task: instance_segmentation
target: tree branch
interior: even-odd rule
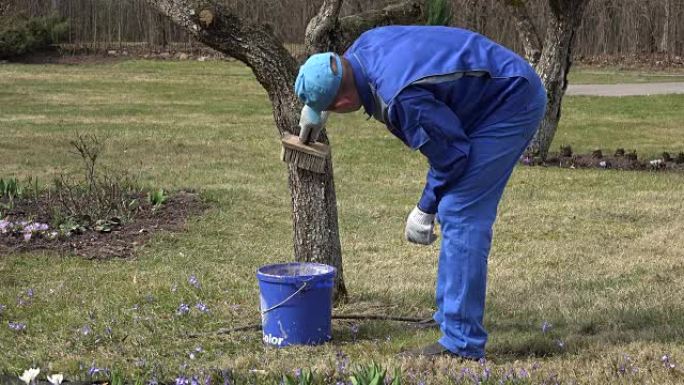
[[[338,19],[339,11],[342,4],[342,0],[331,0],[325,2],[321,8],[318,15],[311,20],[307,27],[306,46],[307,55],[318,52],[331,51],[341,53],[347,49],[359,35],[368,30],[380,26],[396,24],[413,24],[424,20],[426,16],[425,0],[407,0],[389,5],[384,8],[365,11],[355,15],[348,16]]]
[[[146,0],[151,6],[155,7],[199,41],[244,63],[252,69],[258,82],[265,88],[274,106],[290,106],[292,111],[297,101],[291,86],[294,82],[298,67],[296,62],[269,27],[246,23],[232,10],[213,0]],[[296,119],[292,114],[282,114],[274,113],[276,119]],[[287,121],[286,127],[296,127],[296,121]],[[280,123],[277,127],[284,127]]]
[[[515,20],[516,30],[523,43],[526,59],[534,66],[536,66],[541,56],[542,50],[542,42],[537,30],[530,16],[525,1],[519,0],[503,0],[503,4]]]
[[[319,52],[324,52],[329,50],[330,43],[335,37],[335,32],[338,28],[338,18],[340,10],[342,6],[343,0],[324,0],[318,13],[308,23],[305,34],[305,51],[307,56]]]

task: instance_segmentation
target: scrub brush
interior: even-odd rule
[[[285,133],[281,141],[282,145],[281,158],[284,161],[292,164],[299,168],[305,169],[317,173],[324,173],[326,161],[330,153],[330,147],[324,143],[303,141],[297,136]]]

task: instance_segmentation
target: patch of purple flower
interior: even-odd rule
[[[190,309],[188,305],[184,303],[181,303],[177,309],[176,314],[180,315],[184,315],[188,313],[189,313]]]
[[[6,220],[2,219],[0,219],[0,233],[3,234],[4,234],[10,231],[12,226],[12,223]]]
[[[95,362],[94,361],[88,371],[88,375],[91,377],[99,373],[107,371],[105,370],[107,369],[97,367],[95,364]]]
[[[195,275],[193,273],[188,279],[189,284],[193,286],[198,289],[202,288],[201,287],[201,285],[199,281]]]
[[[349,363],[349,358],[342,351],[338,351],[336,355],[337,369],[340,375],[341,375],[345,376],[347,371],[347,367]]]
[[[190,380],[187,378],[183,376],[180,376],[175,379],[175,385],[190,385]]]
[[[541,329],[543,333],[547,333],[552,327],[553,325],[549,323],[546,321],[544,321],[542,325]]]
[[[86,336],[92,333],[92,328],[88,325],[86,325],[81,328],[80,329],[81,334],[85,336]]]
[[[661,361],[665,367],[665,368],[670,369],[674,369],[676,366],[674,362],[672,362],[670,357],[666,354],[661,357]]]
[[[199,310],[200,312],[204,313],[208,313],[209,311],[207,305],[200,301],[195,306],[195,308]]]
[[[8,325],[11,330],[18,331],[22,331],[26,329],[26,325],[25,323],[17,322],[11,322],[11,320],[8,324]]]
[[[190,385],[201,385],[198,378],[195,376],[194,376],[191,378]]]

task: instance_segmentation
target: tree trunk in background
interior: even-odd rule
[[[529,15],[528,8],[524,2],[515,0],[505,0],[504,3],[507,9],[515,21],[515,25],[520,39],[522,42],[525,54],[525,58],[535,67],[538,63],[542,53],[542,44],[537,29]]]
[[[671,13],[672,9],[670,0],[665,0],[664,9],[665,7],[665,15],[663,25],[663,29],[662,38],[660,44],[660,51],[668,53],[669,51],[670,43],[669,45],[670,25]]]
[[[533,63],[536,52],[542,52],[535,67],[546,89],[548,101],[546,113],[528,150],[528,154],[543,159],[547,156],[560,119],[562,99],[567,88],[567,75],[571,67],[572,51],[577,29],[579,28],[588,0],[548,0],[550,12],[543,45],[539,45],[539,39],[535,27],[528,15],[525,2],[520,0],[504,0],[504,3],[516,21],[517,30],[528,54],[528,59]]]
[[[572,62],[572,51],[576,31],[581,23],[584,11],[588,0],[550,0],[551,16],[544,41],[542,53],[536,69],[542,80],[547,92],[548,101],[546,114],[530,146],[530,153],[543,159],[547,156],[561,116],[561,103],[568,84],[567,78]]]

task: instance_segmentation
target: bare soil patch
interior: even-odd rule
[[[208,206],[195,192],[181,191],[170,195],[165,203],[155,208],[140,195],[139,199],[141,203],[132,220],[126,223],[120,223],[114,218],[104,229],[86,228],[68,235],[54,235],[57,231],[48,230],[34,233],[27,241],[23,232],[3,233],[0,229],[0,256],[11,253],[41,250],[49,250],[64,254],[74,254],[89,259],[130,258],[156,233],[163,231],[176,232],[184,230],[188,218],[202,214]],[[25,200],[17,202],[14,208],[6,214],[4,220],[14,223],[26,222],[49,224],[52,220],[49,214],[40,213],[42,205],[40,201],[45,197],[34,200]]]
[[[570,147],[562,147],[559,153],[550,154],[545,161],[524,157],[520,160],[522,164],[533,166],[547,166],[573,169],[577,168],[612,169],[635,171],[667,171],[684,172],[684,153],[672,154],[664,151],[659,158],[648,160],[641,160],[635,150],[627,151],[623,149],[617,149],[612,155],[607,155],[601,150],[595,150],[589,154],[573,154]]]

